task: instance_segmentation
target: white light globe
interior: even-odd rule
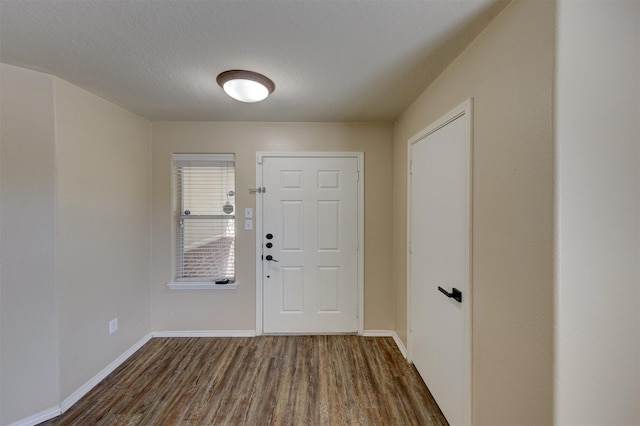
[[[244,79],[237,79],[233,80],[230,80],[224,83],[223,88],[226,93],[231,97],[241,102],[252,103],[261,101],[267,98],[269,91],[265,86],[255,81]]]

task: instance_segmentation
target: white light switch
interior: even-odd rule
[[[253,209],[251,208],[245,208],[245,219],[252,219],[253,217]]]
[[[245,225],[244,229],[248,231],[254,230],[253,229],[253,220],[251,219],[245,219]]]

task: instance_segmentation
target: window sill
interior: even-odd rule
[[[238,283],[222,284],[217,284],[210,282],[171,282],[167,283],[167,287],[171,290],[234,290],[238,288]]]

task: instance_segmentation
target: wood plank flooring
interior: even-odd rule
[[[447,425],[446,421],[414,367],[403,358],[392,338],[348,335],[327,336],[263,336],[252,338],[155,338],[151,340],[64,414],[41,425],[305,425]]]

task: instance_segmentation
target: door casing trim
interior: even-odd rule
[[[407,232],[406,239],[407,283],[407,359],[412,362],[413,354],[411,318],[412,320],[411,303],[413,281],[411,272],[412,268],[411,257],[411,207],[412,199],[411,195],[412,181],[411,169],[412,157],[412,146],[461,116],[466,116],[466,135],[467,163],[467,208],[468,250],[467,255],[468,262],[467,278],[468,286],[467,297],[468,303],[464,318],[465,328],[464,336],[466,357],[465,366],[465,389],[464,414],[465,424],[472,425],[472,330],[473,286],[472,265],[473,261],[472,250],[472,222],[473,214],[472,205],[473,183],[473,98],[469,98],[414,135],[408,140],[407,155]]]
[[[276,151],[257,151],[256,156],[256,188],[262,188],[262,169],[263,159],[268,157],[313,158],[357,158],[359,177],[357,188],[358,192],[357,198],[358,212],[357,219],[358,223],[357,228],[358,247],[357,262],[357,318],[358,334],[362,335],[364,331],[364,152],[322,152],[288,151],[284,152]],[[256,335],[264,335],[263,326],[263,262],[261,258],[262,254],[262,221],[263,209],[262,194],[256,193],[255,227],[256,243]]]

